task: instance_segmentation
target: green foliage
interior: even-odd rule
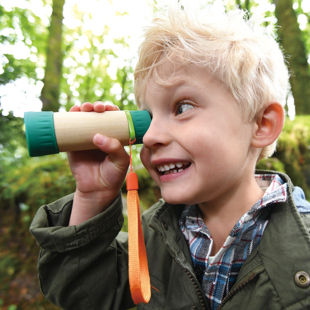
[[[9,45],[13,46],[19,42],[29,48],[31,54],[36,55],[34,59],[38,59],[41,55],[45,53],[46,35],[46,30],[42,23],[41,19],[33,13],[30,9],[26,8],[13,7],[12,9],[8,10],[0,3],[0,47],[3,43],[4,46]],[[3,72],[0,72],[0,84],[5,84],[9,82],[25,76],[30,78],[37,79],[36,71],[35,70],[38,65],[32,60],[23,56],[17,60],[12,54],[1,54],[2,58],[1,61],[4,62]]]
[[[23,158],[22,163],[18,168],[12,165],[5,167],[0,179],[0,214],[1,212],[0,225],[0,297],[3,301],[4,305],[13,307],[13,302],[20,309],[58,309],[45,299],[40,291],[37,278],[36,263],[39,249],[29,233],[29,226],[34,215],[40,206],[57,199],[75,190],[75,183],[70,172],[67,159],[62,155],[54,155],[40,158]]]
[[[117,105],[122,109],[136,109],[133,96],[133,70],[132,59],[120,60],[119,53],[128,47],[125,38],[120,38],[111,40],[109,36],[110,28],[106,25],[102,30],[102,34],[98,35],[89,30],[82,28],[85,23],[93,18],[78,10],[76,5],[71,12],[76,21],[77,25],[73,30],[64,25],[64,47],[65,53],[64,57],[63,76],[60,88],[60,104],[68,111],[73,105],[85,102],[93,102],[97,101],[110,102]]]
[[[63,196],[67,195],[75,190],[75,183],[69,167],[68,162],[63,156],[57,155],[45,157],[29,159],[26,164],[18,169],[9,169],[5,177],[7,183],[3,183],[0,192],[0,200],[2,206],[7,207],[12,207],[12,204],[21,202],[31,207],[28,212],[30,216],[33,216],[39,206],[58,199]]]
[[[15,117],[14,117],[11,112],[10,114],[6,116],[2,115],[2,111],[0,108],[0,150],[4,151],[4,149],[8,150],[9,152],[13,152],[20,146],[24,147],[26,146],[25,135],[23,131],[23,119]]]
[[[2,112],[0,109],[0,193],[4,187],[4,186],[9,187],[11,183],[8,183],[7,176],[9,174],[13,166],[17,171],[25,162],[24,157],[22,156],[26,155],[26,148],[25,135],[23,131],[23,120],[15,117],[11,114],[3,117]]]
[[[257,169],[269,169],[287,173],[292,180],[293,184],[302,188],[305,192],[307,199],[310,199],[310,155],[309,151],[310,147],[310,116],[297,116],[295,120],[286,120],[283,130],[278,140],[277,150],[273,157],[260,161],[257,165]]]
[[[256,166],[256,169],[267,170],[271,170],[285,173],[285,168],[283,163],[278,159],[274,157],[270,158],[269,158],[261,160]]]
[[[292,179],[293,183],[301,187],[305,190],[307,198],[310,199],[310,176],[309,172],[310,164],[310,157],[309,153],[310,141],[310,116],[299,116],[293,121],[287,121],[283,131],[279,138],[279,141],[276,155],[278,159],[284,163],[286,171]]]
[[[128,232],[128,217],[125,213],[124,216],[124,221],[121,231],[126,232]]]

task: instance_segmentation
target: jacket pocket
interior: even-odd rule
[[[165,307],[165,291],[164,286],[158,279],[151,275],[150,274],[151,288],[151,298],[148,304],[142,304],[142,303],[137,306],[137,309],[140,310],[146,309],[149,310],[155,310],[164,309]]]

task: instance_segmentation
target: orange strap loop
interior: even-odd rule
[[[132,167],[131,140],[129,144],[130,152],[130,174],[129,172],[126,179],[127,187],[127,202],[128,216],[129,254],[129,281],[132,298],[136,305],[142,302],[144,303],[148,303],[151,297],[151,289],[147,258],[141,222],[138,189],[138,177],[133,171]]]

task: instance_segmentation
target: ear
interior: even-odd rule
[[[271,144],[277,139],[281,132],[284,124],[284,120],[285,114],[284,110],[282,106],[278,101],[272,101],[267,103],[262,111],[258,115],[256,118],[252,140],[252,146],[258,148],[262,148]]]

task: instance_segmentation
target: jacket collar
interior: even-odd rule
[[[251,276],[262,271],[266,271],[278,295],[282,305],[286,307],[297,303],[301,303],[303,299],[309,299],[310,293],[310,285],[306,288],[302,288],[297,285],[295,281],[295,276],[298,272],[303,271],[310,275],[310,239],[307,228],[302,220],[294,202],[293,195],[294,188],[291,181],[286,174],[278,173],[281,177],[288,185],[287,189],[288,193],[287,202],[279,203],[273,205],[269,222],[264,232],[263,238],[257,248],[250,255],[240,270],[235,287],[239,285]]]
[[[164,200],[160,199],[159,203],[158,203],[156,212],[152,216],[149,221],[149,226],[158,233],[160,234],[163,241],[166,245],[170,253],[175,260],[192,273],[193,273],[193,265],[190,254],[189,248],[181,231],[179,225],[179,221],[182,212],[184,208],[184,205],[172,205],[165,202]]]

